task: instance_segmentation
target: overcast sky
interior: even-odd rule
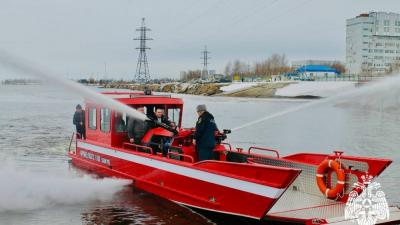
[[[10,0],[0,0],[0,48],[32,60],[46,66],[60,75],[71,78],[86,77],[90,76],[103,78],[107,64],[107,78],[133,79],[136,67],[138,52],[134,49],[140,44],[132,39],[140,35],[134,30],[140,26],[142,16],[146,18],[146,25],[153,30],[148,35],[155,39],[147,44],[152,48],[148,52],[149,67],[152,77],[178,77],[180,71],[190,69],[201,69],[200,52],[206,44],[212,55],[209,68],[222,72],[227,62],[238,59],[248,62],[260,61],[275,53],[285,53],[289,60],[308,59],[335,59],[345,61],[345,20],[361,13],[372,11],[387,11],[400,13],[400,0],[241,0],[162,0],[156,1],[146,0]],[[14,73],[0,69],[0,78],[9,77]]]

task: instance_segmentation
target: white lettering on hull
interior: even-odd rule
[[[111,165],[110,160],[106,158],[101,157],[100,155],[96,155],[90,152],[85,151],[81,150],[80,152],[80,156],[84,158],[98,162],[106,165],[109,166]]]

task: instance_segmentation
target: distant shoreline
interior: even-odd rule
[[[3,85],[38,85],[43,83],[39,80],[29,79],[5,79],[7,80],[2,80],[1,83]]]
[[[318,81],[282,81],[280,82],[256,82],[212,83],[197,84],[191,83],[180,83],[178,82],[162,84],[139,84],[114,82],[103,85],[102,88],[125,89],[136,91],[144,91],[145,88],[155,92],[184,94],[208,96],[243,97],[248,98],[253,98],[302,99],[317,99],[331,96],[356,87],[356,82],[340,81],[326,81],[322,82]]]
[[[287,99],[316,99],[328,97],[338,94],[344,91],[358,87],[358,82],[346,81],[289,81],[267,82],[244,82],[222,83],[187,83],[175,82],[159,84],[155,83],[151,84],[141,84],[119,81],[112,81],[105,83],[81,83],[82,85],[95,86],[100,88],[121,89],[125,89],[135,91],[143,91],[146,89],[156,92],[182,94],[206,96],[239,97],[237,98],[264,98]],[[41,85],[43,81],[30,79],[10,79],[1,81],[1,85]]]

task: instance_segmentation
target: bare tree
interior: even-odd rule
[[[233,63],[229,62],[228,63],[225,67],[224,73],[226,77],[231,77],[232,75],[232,64]]]
[[[344,64],[343,64],[339,61],[335,61],[331,63],[326,66],[329,66],[337,70],[339,74],[340,73],[341,74],[346,72],[346,68]]]
[[[250,64],[249,64],[239,60],[234,60],[233,63],[229,62],[225,68],[225,75],[238,75],[242,77],[258,77],[269,78],[273,75],[279,75],[291,71],[292,68],[289,67],[287,58],[286,58],[285,54],[273,54],[268,58],[262,61],[253,63],[252,67]]]
[[[201,78],[201,70],[187,70],[189,71],[182,72],[181,76],[181,80],[187,82],[185,81],[190,81],[192,80]]]

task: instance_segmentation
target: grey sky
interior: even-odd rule
[[[146,18],[146,23],[152,30],[149,35],[155,40],[148,43],[151,49],[148,53],[150,71],[153,77],[179,77],[179,71],[190,69],[201,69],[200,52],[206,44],[211,52],[210,68],[221,72],[228,61],[239,59],[250,62],[265,59],[273,53],[285,53],[289,60],[304,59],[332,59],[345,60],[345,20],[364,12],[375,11],[388,11],[400,13],[400,2],[396,0],[249,0],[172,0],[168,1],[104,0],[0,0],[0,48],[40,63],[66,77],[104,77],[104,62],[107,63],[108,77],[130,79],[134,76],[138,53],[135,49],[139,42],[131,40],[139,34],[134,31],[140,24],[142,16]],[[9,77],[13,74],[0,69],[0,78]]]

